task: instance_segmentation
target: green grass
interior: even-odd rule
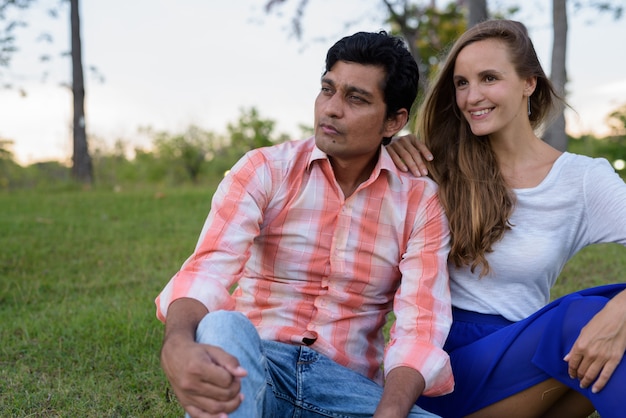
[[[181,416],[181,409],[171,400],[157,359],[163,328],[154,315],[153,299],[191,251],[209,207],[211,190],[168,190],[162,198],[152,190],[122,193],[100,192],[21,193],[0,195],[0,339],[0,416],[79,416],[84,417]]]
[[[163,327],[155,318],[154,298],[192,250],[209,208],[212,189],[183,188],[166,190],[162,194],[148,189],[118,192],[100,191],[64,191],[0,193],[0,395],[0,417],[165,417],[182,416],[182,411],[171,393],[159,365],[158,357]],[[623,247],[609,245],[588,248],[569,263],[556,290],[556,296],[581,287],[623,280],[621,273],[626,267]]]

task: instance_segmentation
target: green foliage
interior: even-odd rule
[[[615,168],[619,171],[623,178],[626,178],[626,170],[620,166],[620,161],[622,166],[626,160],[626,103],[616,109],[607,116],[607,124],[612,128],[613,135],[603,138],[597,138],[591,135],[584,135],[578,138],[571,138],[568,147],[568,151],[595,157],[603,157],[613,164]]]
[[[118,139],[113,145],[109,145],[102,139],[93,135],[90,139],[96,187],[119,189],[123,187],[135,187],[139,185],[157,185],[161,187],[190,184],[213,184],[221,179],[226,171],[230,169],[243,154],[251,149],[274,144],[289,139],[287,134],[274,134],[275,121],[262,118],[255,108],[243,110],[238,121],[227,125],[227,137],[192,125],[182,133],[158,132],[148,128],[141,128],[138,133],[150,139],[153,144],[147,149],[137,147],[132,148],[126,140]],[[23,167],[14,162],[10,141],[0,140],[0,190],[12,190],[26,188],[82,188],[69,177],[69,168],[58,162],[45,162]],[[311,127],[300,126],[304,134],[309,135],[312,131]]]
[[[275,137],[273,133],[275,126],[275,121],[261,118],[257,109],[253,107],[248,109],[241,109],[241,114],[239,119],[236,124],[229,123],[227,126],[228,136],[230,140],[230,146],[222,150],[222,155],[228,157],[229,160],[237,160],[243,156],[247,151],[258,148],[269,146],[286,140],[287,136],[283,134]]]
[[[615,135],[619,135],[626,136],[626,104],[624,104],[618,108],[608,115],[607,119],[607,123],[612,130]]]
[[[184,133],[172,135],[166,132],[159,132],[154,134],[154,142],[155,156],[160,162],[175,182],[179,182],[184,179],[191,180],[192,183],[198,183],[201,172],[206,161],[212,159],[216,153],[220,148],[220,140],[214,133],[203,130],[195,126],[190,126]]]
[[[459,7],[455,3],[451,3],[441,10],[436,7],[427,7],[421,14],[415,26],[417,48],[421,57],[427,68],[426,73],[429,79],[437,71],[439,66],[444,58],[448,48],[458,37],[462,33],[466,30],[467,25],[466,18]],[[416,5],[412,5],[411,8],[416,8]]]
[[[48,189],[73,188],[77,186],[70,177],[69,168],[57,161],[49,161],[36,163],[24,168],[11,159],[0,159],[0,190],[31,189]]]
[[[568,146],[568,151],[593,157],[600,157],[605,158],[617,168],[620,167],[615,163],[620,160],[626,162],[626,135],[620,136],[614,136],[603,138],[596,138],[590,135],[584,135],[579,138],[570,138]],[[626,172],[623,168],[619,171],[622,177],[626,177]]]
[[[12,173],[17,170],[17,164],[13,160],[13,154],[10,148],[13,143],[12,141],[0,139],[0,190],[8,188],[9,184],[9,180],[12,176]]]
[[[11,148],[14,143],[14,141],[2,139],[0,137],[0,160],[12,160],[13,158],[13,153],[11,150]]]

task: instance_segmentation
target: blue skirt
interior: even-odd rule
[[[591,388],[580,389],[578,379],[571,379],[567,372],[567,363],[562,359],[570,350],[584,325],[614,296],[626,288],[626,282],[587,289],[559,298],[520,322],[511,322],[499,316],[480,314],[453,308],[453,324],[444,348],[450,355],[455,381],[454,393],[439,397],[420,397],[418,404],[425,409],[446,418],[463,417],[544,381],[553,378],[586,396],[593,404],[603,418],[626,417],[624,398],[626,394],[626,361],[622,361],[603,390],[596,394],[591,393]]]

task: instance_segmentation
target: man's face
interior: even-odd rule
[[[386,108],[382,88],[385,72],[383,67],[339,61],[321,78],[321,90],[315,102],[315,138],[317,147],[330,156],[332,160],[343,163],[367,163],[378,151],[383,137],[394,135],[403,125],[398,128],[395,120],[386,118]]]

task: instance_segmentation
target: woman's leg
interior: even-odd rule
[[[557,401],[553,407],[544,414],[544,418],[563,418],[576,417],[578,413],[582,417],[586,417],[592,414],[596,410],[591,401],[581,394],[571,389]]]
[[[523,368],[531,371],[535,368],[549,378],[521,391],[481,409],[470,416],[473,418],[495,416],[507,410],[507,416],[534,417],[548,416],[553,417],[586,417],[597,408],[603,418],[619,417],[624,388],[626,384],[626,365],[620,364],[607,385],[600,393],[593,394],[589,388],[581,389],[578,380],[570,378],[567,373],[567,363],[562,359],[573,345],[581,330],[597,312],[604,307],[608,299],[600,296],[582,296],[576,295],[562,301],[559,305],[537,317],[521,332],[503,355],[499,363],[491,372],[491,380],[495,382],[505,381],[508,376],[516,376],[524,373]],[[489,390],[489,382],[484,386]]]
[[[567,371],[567,364],[564,360],[556,361],[562,359],[570,350],[583,328],[606,304],[607,298],[596,296],[571,297],[557,309],[550,328],[554,332],[549,332],[545,334],[534,358],[533,362],[551,376],[574,391],[579,393],[590,400],[603,418],[619,418],[624,416],[624,389],[626,385],[626,362],[622,360],[603,389],[597,393],[592,393],[591,387],[581,389],[579,380],[570,378]]]
[[[592,394],[590,389],[580,389],[578,380],[569,378],[566,363],[563,358],[572,346],[580,331],[597,312],[604,307],[611,295],[596,296],[590,288],[586,294],[574,294],[558,300],[525,320],[507,326],[451,351],[451,361],[456,383],[454,393],[437,398],[425,398],[418,403],[427,409],[447,417],[463,417],[478,412],[475,416],[485,416],[501,408],[509,414],[516,413],[524,417],[540,416],[548,411],[564,410],[569,403],[581,405],[581,411],[587,412],[591,407],[581,397],[589,399],[603,418],[618,417],[623,399],[623,389],[626,385],[626,361],[620,364],[605,388],[597,394]],[[466,329],[471,333],[484,326],[479,314],[475,317],[456,318],[450,334],[463,335]]]
[[[495,403],[467,416],[467,418],[489,418],[493,417],[522,418],[542,417],[551,418],[585,418],[595,411],[595,408],[588,399],[564,385],[554,379],[549,379],[528,389]]]

